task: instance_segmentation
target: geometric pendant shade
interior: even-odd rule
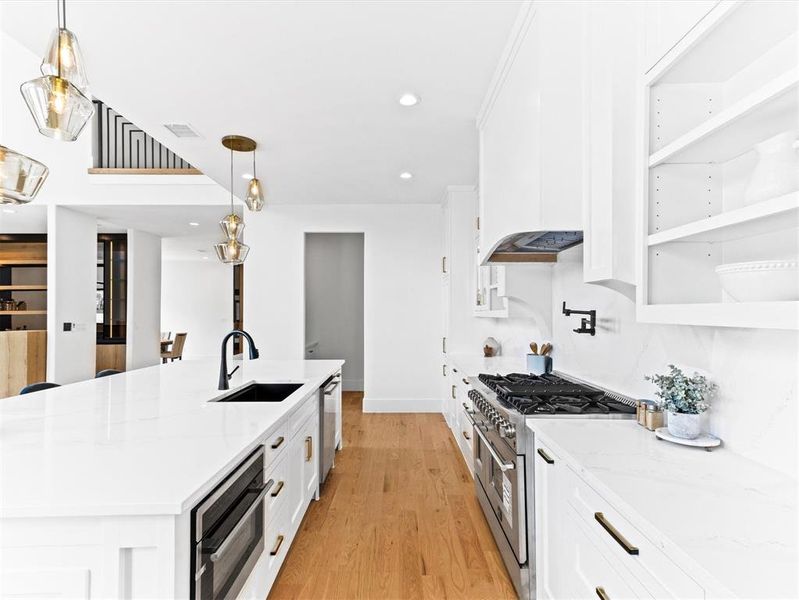
[[[47,75],[42,77],[23,83],[20,90],[40,133],[51,138],[64,141],[75,141],[92,116],[94,109],[92,101],[83,94],[78,88],[66,79],[53,75]]]
[[[45,165],[31,158],[0,145],[0,204],[25,204],[33,200],[47,177],[49,171]]]

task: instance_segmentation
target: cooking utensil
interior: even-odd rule
[[[548,342],[547,342],[542,345],[541,349],[540,354],[545,356],[549,354],[551,352],[552,348],[552,344]]]
[[[530,348],[532,352],[532,354],[538,354],[538,344],[535,342],[531,342],[530,344]]]

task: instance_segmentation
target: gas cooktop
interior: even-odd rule
[[[551,374],[537,375],[518,373],[503,375],[480,374],[478,380],[496,394],[497,400],[502,404],[515,410],[524,415],[534,415],[541,414],[553,415],[586,414],[635,414],[635,407],[614,398],[604,391],[579,382],[569,380],[559,375]]]

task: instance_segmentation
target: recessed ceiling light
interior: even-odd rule
[[[8,213],[11,214],[16,213],[16,210],[11,208],[4,208],[2,209],[4,213]]]
[[[197,222],[189,222],[189,226],[194,227],[198,227],[199,225],[199,223]]]
[[[207,260],[209,259],[208,256],[203,256],[202,258],[203,260]]]
[[[415,94],[411,93],[403,93],[398,100],[401,105],[406,107],[410,107],[414,106],[420,102],[420,97]]]
[[[249,180],[253,179],[254,176],[252,174],[248,173],[244,173],[241,175],[242,179]]]
[[[399,177],[404,180],[408,180],[412,179],[413,176],[412,173],[405,171],[407,172],[404,172],[400,173]]]

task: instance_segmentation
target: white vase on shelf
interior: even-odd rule
[[[783,195],[799,189],[799,159],[794,145],[797,139],[797,133],[794,129],[781,133],[754,146],[758,156],[758,161],[753,172],[745,191],[744,204],[749,205]]]

